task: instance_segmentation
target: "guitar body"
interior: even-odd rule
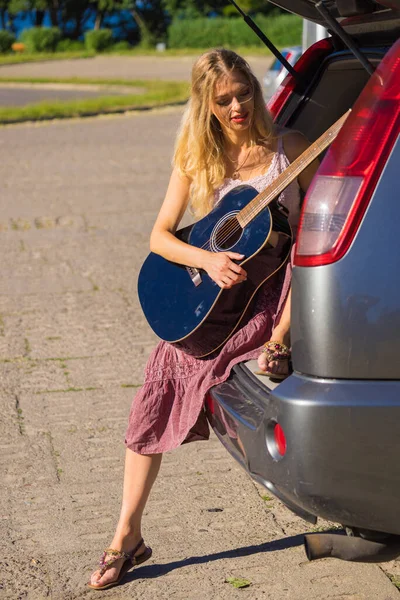
[[[215,209],[192,226],[178,231],[176,235],[189,244],[215,251],[231,251],[243,254],[245,258],[238,262],[247,272],[247,280],[223,291],[204,271],[193,269],[171,262],[151,252],[143,265],[139,275],[138,286],[139,299],[144,313],[151,327],[160,338],[173,344],[183,351],[196,357],[204,357],[221,347],[238,328],[246,323],[251,312],[252,301],[258,288],[285,264],[291,250],[292,234],[284,210],[274,200],[242,229],[235,215],[258,195],[258,191],[248,185],[240,185],[225,195]]]
[[[242,254],[245,258],[240,261],[247,273],[247,280],[223,291],[205,272],[173,263],[153,253],[148,256],[140,271],[138,285],[139,298],[145,315],[151,327],[159,337],[195,357],[204,357],[221,347],[235,331],[246,323],[251,313],[251,305],[258,288],[284,265],[290,253],[292,236],[285,209],[277,203],[276,199],[287,186],[332,143],[351,111],[350,109],[284,170],[280,173],[271,185],[259,193],[249,185],[241,185],[228,192],[211,213],[192,226],[178,231],[177,236],[192,245],[216,252],[229,250]]]

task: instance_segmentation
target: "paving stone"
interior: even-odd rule
[[[85,584],[103,549],[110,543],[120,508],[125,447],[123,442],[131,401],[143,377],[143,369],[156,339],[141,314],[136,287],[138,271],[148,251],[148,237],[168,180],[174,133],[182,112],[181,108],[138,115],[3,128],[2,140],[7,150],[0,165],[0,250],[2,254],[2,281],[0,289],[0,458],[3,488],[0,497],[0,550],[2,554],[0,598],[41,600],[48,597],[58,600],[99,598]],[[154,547],[153,559],[128,576],[122,586],[107,591],[107,598],[206,600],[266,599],[315,600],[396,600],[398,591],[379,566],[354,564],[330,560],[308,563],[302,545],[302,534],[312,528],[253,483],[212,435],[210,441],[191,443],[165,455],[161,472],[145,510],[143,530],[147,542]],[[250,587],[238,590],[225,581],[230,577],[243,577],[251,581]],[[389,573],[398,573],[398,563],[392,562]]]

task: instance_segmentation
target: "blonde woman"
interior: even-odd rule
[[[284,136],[276,134],[270,115],[265,107],[260,86],[245,60],[230,50],[216,49],[203,54],[193,66],[191,94],[177,138],[172,172],[165,198],[151,234],[150,243],[151,250],[174,262],[202,269],[223,289],[238,285],[246,278],[246,271],[233,261],[242,257],[231,251],[215,253],[186,244],[174,235],[185,211],[189,207],[199,218],[208,213],[228,191],[245,181],[261,192],[296,158],[309,146],[300,133],[286,132]],[[233,366],[240,361],[257,358],[261,369],[281,379],[288,374],[288,360],[275,360],[272,352],[262,352],[263,344],[269,340],[288,346],[290,317],[290,264],[267,281],[259,291],[253,315],[249,322],[237,331],[217,354],[199,360],[186,354],[165,342],[160,342],[150,357],[145,372],[145,383],[133,400],[126,437],[126,456],[122,507],[117,528],[109,548],[103,554],[99,569],[92,574],[89,585],[96,589],[103,589],[116,585],[130,568],[150,558],[152,550],[143,542],[141,522],[146,503],[159,470],[163,453],[191,441],[209,439],[209,429],[204,411],[204,397],[211,387],[227,379]],[[313,163],[281,194],[280,201],[288,208],[291,228],[296,231],[300,208],[300,188],[305,192],[317,168]]]

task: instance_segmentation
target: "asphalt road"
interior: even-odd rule
[[[98,56],[94,58],[21,64],[15,65],[0,65],[0,78],[35,77],[51,78],[55,79],[77,77],[81,78],[126,79],[131,80],[142,79],[189,80],[191,68],[196,56],[176,57],[164,57],[161,53],[159,57],[132,57]],[[69,100],[76,98],[94,97],[103,93],[98,90],[86,90],[70,87],[70,89],[51,89],[44,87],[40,89],[32,89],[15,87],[11,88],[2,86],[0,81],[0,106],[20,106],[49,99]],[[248,59],[257,77],[261,80],[271,61],[271,57],[248,57]],[[120,90],[112,93],[125,93]]]
[[[174,108],[138,114],[2,127],[0,218],[1,279],[0,292],[0,456],[2,491],[0,498],[0,599],[44,600],[96,599],[100,596],[85,585],[104,548],[109,545],[119,510],[123,476],[124,434],[132,398],[140,382],[147,357],[156,341],[141,315],[136,290],[138,270],[148,252],[149,233],[163,197],[169,175],[174,136],[183,110]],[[107,598],[139,600],[398,600],[398,593],[380,566],[325,560],[309,563],[302,547],[302,534],[312,528],[255,485],[213,436],[209,442],[194,442],[167,454],[145,513],[143,535],[154,551],[153,558],[127,578],[121,586],[106,592]],[[247,589],[235,589],[226,579],[244,577],[252,583]],[[395,563],[383,566],[392,573],[400,571]]]
[[[106,92],[98,89],[94,90],[81,90],[76,88],[72,89],[53,89],[46,86],[41,87],[17,86],[2,86],[0,83],[0,106],[9,107],[24,106],[40,102],[59,100],[64,101],[87,98],[93,98],[102,95],[119,95],[125,93],[114,89]],[[134,90],[130,93],[135,93]]]

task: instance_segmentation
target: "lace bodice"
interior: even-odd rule
[[[278,175],[288,167],[290,163],[284,151],[282,137],[278,138],[278,148],[272,159],[271,163],[266,173],[257,176],[245,181],[230,178],[226,178],[223,184],[214,191],[214,202],[216,204],[230,191],[239,185],[245,184],[253,187],[259,192],[263,191],[276,179]],[[293,231],[294,236],[296,236],[300,212],[300,190],[296,179],[283,191],[279,197],[280,202],[289,210],[289,214],[288,219]]]

